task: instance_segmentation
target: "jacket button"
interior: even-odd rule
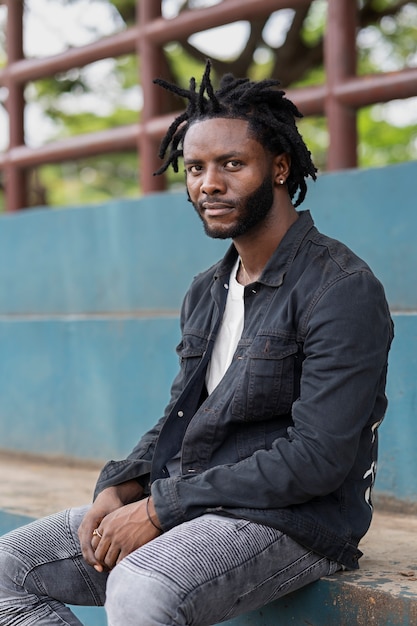
[[[177,413],[177,416],[181,418],[184,416],[184,412],[181,410],[180,409]]]

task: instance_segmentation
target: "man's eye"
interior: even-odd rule
[[[226,167],[229,169],[236,169],[241,166],[241,162],[237,160],[231,160],[226,163]]]
[[[187,173],[195,175],[201,172],[202,168],[200,165],[189,165],[191,166],[187,167]]]

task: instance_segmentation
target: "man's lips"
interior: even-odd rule
[[[219,202],[211,202],[205,201],[200,205],[204,212],[205,216],[216,217],[226,215],[233,211],[235,207],[231,204]]]

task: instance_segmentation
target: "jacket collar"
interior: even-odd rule
[[[297,254],[303,242],[310,231],[316,230],[310,212],[308,210],[298,212],[299,217],[290,227],[277,247],[266,265],[262,274],[257,282],[273,287],[277,287],[282,284],[286,273]],[[238,255],[237,251],[234,245],[232,244],[219,264],[215,273],[214,278],[229,277]]]

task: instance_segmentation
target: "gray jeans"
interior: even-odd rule
[[[209,514],[178,526],[132,553],[108,574],[98,573],[83,560],[76,531],[87,508],[82,507],[65,511],[34,522],[0,537],[0,626],[80,626],[80,622],[65,604],[92,606],[105,604],[109,626],[202,626],[216,624],[263,605],[337,570],[339,565],[304,548],[279,531],[252,522]]]

